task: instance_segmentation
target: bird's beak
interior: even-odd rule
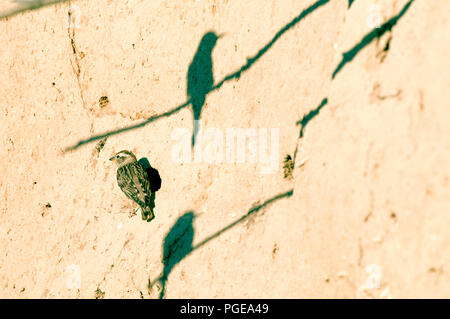
[[[109,159],[109,160],[113,162],[114,164],[116,160],[115,156],[114,156]]]
[[[222,33],[218,35],[217,38],[219,39],[223,38],[226,34],[227,33]]]

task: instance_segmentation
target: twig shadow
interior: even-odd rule
[[[7,19],[18,14],[48,6],[56,4],[71,1],[69,0],[46,0],[24,1],[18,1],[16,0],[15,2],[19,3],[17,6],[11,9],[4,11],[0,13],[0,20],[5,19]]]
[[[302,11],[299,15],[294,18],[274,35],[272,39],[253,56],[248,58],[246,63],[238,69],[226,76],[209,89],[208,92],[201,92],[206,95],[221,88],[224,83],[234,79],[240,79],[241,75],[246,71],[268,51],[281,36],[296,25],[314,11],[328,3],[331,0],[319,0],[314,3]],[[149,117],[149,118],[137,124],[109,131],[105,133],[92,136],[88,138],[79,140],[79,142],[71,146],[65,148],[64,152],[72,151],[80,147],[85,144],[107,137],[143,127],[152,122],[177,113],[192,103],[193,99],[189,98],[186,102],[163,113]]]
[[[392,30],[393,28],[410,7],[414,0],[410,0],[397,15],[393,17],[379,27],[375,28],[365,36],[363,37],[361,41],[352,48],[342,54],[342,59],[334,71],[332,75],[333,80],[336,76],[346,64],[352,61],[360,51],[374,40],[380,38],[387,32]]]
[[[166,289],[166,283],[169,275],[174,266],[187,256],[193,252],[232,228],[252,216],[254,216],[263,208],[283,198],[291,197],[293,194],[293,189],[289,190],[289,191],[276,195],[260,204],[253,207],[244,215],[236,220],[203,240],[194,246],[192,246],[194,233],[193,222],[195,215],[192,211],[186,213],[178,219],[165,238],[163,246],[164,246],[163,261],[164,266],[162,274],[152,282],[149,278],[148,285],[149,291],[157,281],[161,283],[160,299],[164,298]]]
[[[307,125],[312,119],[318,115],[320,111],[328,102],[328,98],[324,98],[321,102],[319,106],[312,110],[307,114],[304,115],[301,120],[297,121],[295,125],[300,125],[299,135],[297,139],[297,143],[293,156],[292,167],[290,168],[294,169],[296,164],[295,165],[298,151],[298,145],[299,139],[303,138],[304,134],[304,131]]]

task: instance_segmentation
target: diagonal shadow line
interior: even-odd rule
[[[293,189],[288,191],[277,195],[265,201],[261,204],[249,210],[246,214],[215,233],[206,238],[199,243],[192,247],[192,248],[184,257],[184,258],[190,255],[194,250],[198,249],[219,236],[233,227],[242,222],[251,216],[257,213],[258,211],[274,202],[283,198],[290,197],[293,195]],[[149,289],[158,281],[164,276],[162,272],[152,283],[149,279]]]
[[[398,21],[406,12],[412,4],[414,0],[410,0],[397,15],[393,17],[379,27],[374,29],[366,35],[365,35],[361,41],[352,48],[346,52],[342,53],[342,60],[336,68],[332,75],[332,79],[336,78],[335,77],[347,63],[351,62],[360,51],[369,44],[375,39],[378,39],[385,33],[392,30],[392,28],[396,25]]]
[[[115,135],[128,131],[142,127],[152,122],[164,117],[167,117],[176,113],[188,106],[191,102],[190,99],[183,104],[182,104],[170,110],[160,114],[152,116],[146,120],[140,123],[112,131],[97,135],[95,135],[87,139],[81,140],[76,144],[65,149],[64,152],[66,152],[74,150],[85,144],[92,142],[96,140]]]
[[[303,133],[306,126],[320,111],[328,102],[328,98],[324,98],[321,102],[319,106],[309,112],[308,114],[304,115],[302,119],[296,122],[296,125],[301,125],[300,133],[299,134],[299,138],[302,138],[304,133]]]
[[[5,11],[0,13],[0,20],[5,19],[7,19],[11,17],[27,11],[35,10],[40,8],[52,5],[59,3],[71,1],[69,0],[35,0],[37,1],[29,2],[22,2],[14,8]]]
[[[293,189],[290,190],[284,193],[279,194],[267,200],[263,203],[251,209],[244,215],[232,223],[213,234],[194,246],[193,246],[192,250],[198,249],[199,248],[207,243],[213,239],[219,236],[236,225],[240,223],[266,206],[278,200],[283,198],[292,196],[293,194]]]
[[[328,102],[328,98],[324,98],[321,102],[319,106],[312,110],[307,114],[304,115],[302,119],[296,122],[296,125],[300,125],[301,126],[297,140],[297,144],[294,153],[293,158],[293,162],[292,166],[295,167],[297,153],[298,151],[298,140],[304,137],[304,130],[306,126],[314,117],[318,115],[320,111]]]
[[[277,32],[270,42],[265,46],[254,56],[247,59],[247,63],[239,69],[233,73],[224,77],[224,78],[213,87],[211,91],[218,89],[226,82],[233,79],[239,79],[242,73],[249,69],[258,59],[262,57],[279,38],[286,32],[293,27],[308,15],[320,7],[324,5],[330,1],[328,0],[319,0],[313,4],[309,7],[303,10],[301,13],[285,26]]]
[[[308,15],[317,9],[330,1],[331,0],[319,0],[302,11],[299,15],[277,32],[270,42],[266,45],[255,55],[247,59],[247,63],[232,73],[226,76],[209,90],[207,93],[208,94],[220,88],[224,83],[233,79],[239,79],[242,73],[248,70],[256,61],[262,57],[279,38],[291,28],[293,27]],[[143,122],[120,129],[113,130],[99,135],[94,135],[89,138],[80,140],[79,142],[72,146],[66,148],[64,152],[72,151],[83,145],[94,141],[100,139],[142,127],[152,122],[164,117],[167,117],[176,113],[188,106],[191,102],[190,98],[188,101],[170,110],[158,115],[152,116],[144,121]]]

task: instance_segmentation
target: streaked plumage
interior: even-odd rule
[[[150,182],[145,171],[138,161],[133,153],[124,149],[109,159],[118,165],[117,172],[117,181],[119,186],[126,196],[131,199],[139,205],[141,209],[142,219],[144,220],[151,221],[154,217],[152,206],[152,195]]]

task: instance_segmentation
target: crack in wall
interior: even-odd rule
[[[68,35],[70,42],[72,50],[71,63],[72,69],[76,77],[79,90],[80,97],[82,101],[83,108],[87,110],[86,105],[85,95],[81,83],[81,65],[80,61],[84,58],[84,53],[78,51],[75,40],[75,28],[71,22],[72,20],[71,2],[69,0],[68,17],[68,21],[69,21],[67,29]]]

